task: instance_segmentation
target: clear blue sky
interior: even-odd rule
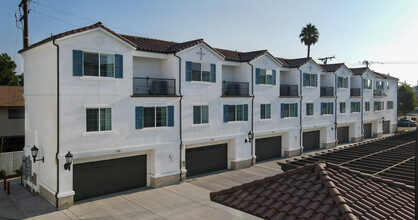
[[[311,48],[311,56],[315,58],[334,55],[338,58],[331,62],[344,62],[350,67],[361,67],[358,62],[363,60],[378,61],[412,61],[418,63],[418,0],[393,1],[371,0],[356,0],[346,1],[324,0],[277,1],[269,0],[209,0],[205,1],[187,0],[170,1],[166,0],[141,1],[137,0],[126,1],[94,0],[75,1],[35,0],[30,6],[31,10],[29,17],[29,43],[34,43],[55,34],[101,21],[105,25],[117,32],[179,42],[201,38],[214,47],[243,51],[267,49],[275,56],[293,58],[306,56],[306,46],[300,43],[298,36],[303,26],[310,22],[316,26],[320,33],[319,42]],[[20,0],[0,0],[0,52],[6,52],[19,63],[18,73],[22,72],[21,56],[15,52],[22,48],[22,33],[16,29],[14,15]],[[373,64],[371,68],[381,72],[388,73],[414,85],[418,79],[418,64]],[[90,19],[84,19],[61,12],[56,9]]]

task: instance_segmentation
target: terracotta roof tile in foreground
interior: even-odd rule
[[[24,100],[23,93],[24,95],[24,90],[23,86],[0,86],[0,107],[24,107]]]
[[[349,219],[366,218],[370,219],[393,218],[411,219],[414,217],[415,197],[415,189],[407,185],[379,178],[330,163],[319,162],[290,170],[280,174],[227,189],[210,193],[210,197],[212,201],[222,204],[265,219]]]

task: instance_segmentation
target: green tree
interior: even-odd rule
[[[416,99],[415,101],[414,91],[411,86],[405,82],[398,86],[398,114],[401,115],[405,115],[410,112],[413,111],[416,105]]]
[[[310,49],[311,45],[313,45],[318,42],[319,36],[319,32],[315,26],[310,23],[309,22],[302,30],[299,36],[301,43],[303,43],[308,47],[307,56],[309,59],[310,55]]]
[[[15,63],[7,53],[2,53],[0,56],[0,85],[18,85],[18,76],[17,76],[15,71],[16,67],[16,64]]]

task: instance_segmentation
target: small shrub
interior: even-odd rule
[[[6,176],[6,172],[4,170],[0,170],[0,178],[5,178]]]
[[[418,118],[412,117],[411,120],[416,121],[417,119]]]
[[[21,169],[16,169],[15,172],[17,175],[21,175]]]

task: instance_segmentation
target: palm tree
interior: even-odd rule
[[[301,43],[304,43],[308,48],[307,56],[309,59],[310,55],[310,46],[315,44],[318,41],[319,37],[319,33],[316,27],[310,23],[309,22],[302,30],[299,36]]]

